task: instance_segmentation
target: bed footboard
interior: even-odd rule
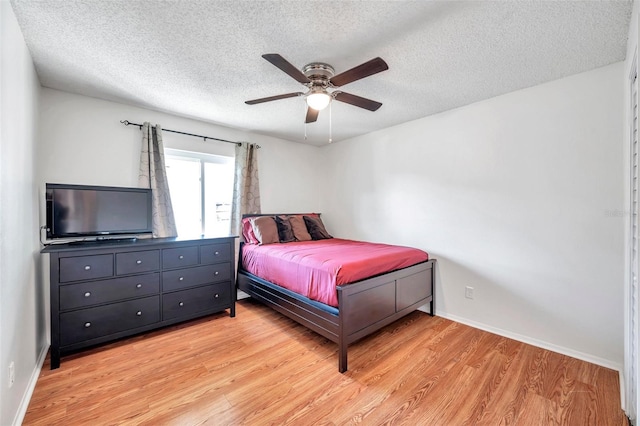
[[[435,315],[435,260],[433,259],[413,266],[354,283],[337,287],[338,295],[338,314],[336,315],[290,295],[280,287],[259,278],[245,271],[240,267],[238,271],[238,287],[247,294],[332,341],[337,343],[339,348],[339,370],[342,374],[347,371],[347,351],[348,345],[380,329],[426,304],[430,304],[430,314]]]
[[[340,340],[339,345],[339,371],[344,373],[347,369],[347,349],[348,345],[380,329],[415,310],[421,306],[430,303],[430,315],[435,314],[434,281],[434,259],[426,262],[356,283],[338,287]]]

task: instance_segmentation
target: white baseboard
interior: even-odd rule
[[[621,400],[621,407],[627,416],[628,415],[626,407],[626,388],[624,374],[622,370],[620,370],[619,373],[620,394]]]
[[[27,389],[23,397],[13,422],[13,426],[18,426],[22,424],[25,416],[32,396],[34,391],[47,354],[48,353],[49,345],[45,345],[37,360],[28,384]]]
[[[623,365],[609,360],[561,346],[498,328],[444,312],[438,310],[437,315],[469,326],[495,334],[538,347],[547,350],[565,355],[601,366],[617,371],[622,375],[623,373]]]

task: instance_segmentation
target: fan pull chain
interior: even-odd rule
[[[306,142],[307,138],[307,123],[305,118],[304,129],[304,139]],[[307,105],[305,101],[303,104],[303,110],[306,117],[307,109]]]
[[[329,106],[329,143],[332,143],[332,104],[330,101]]]

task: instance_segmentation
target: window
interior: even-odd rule
[[[228,234],[230,230],[230,223],[231,203],[233,190],[234,168],[233,158],[208,154],[190,152],[171,149],[165,149],[165,156],[168,182],[171,194],[173,208],[179,235],[211,235]]]

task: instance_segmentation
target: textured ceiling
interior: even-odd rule
[[[306,126],[308,138],[305,142],[305,104],[303,98],[292,98],[250,106],[243,101],[306,89],[260,56],[266,53],[279,53],[298,68],[315,61],[330,63],[339,73],[380,55],[389,64],[389,70],[341,87],[345,91],[384,103],[376,113],[338,102],[332,104],[332,134],[335,142],[530,86],[624,60],[632,3],[628,1],[259,1],[28,0],[11,0],[42,85],[47,87],[161,111],[299,142],[320,145],[329,142],[329,110],[322,111],[317,122]]]

